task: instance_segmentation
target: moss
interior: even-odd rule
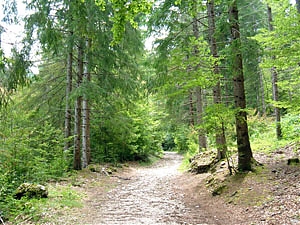
[[[17,199],[21,199],[22,197],[33,198],[47,198],[48,196],[48,192],[45,186],[37,184],[27,183],[22,183],[17,189],[15,194],[15,198]]]
[[[212,194],[213,196],[220,195],[222,194],[227,187],[228,186],[224,184],[220,184],[214,188],[212,192]]]

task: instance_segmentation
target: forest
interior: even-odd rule
[[[288,149],[288,164],[295,164],[293,168],[299,175],[300,87],[300,1],[280,0],[205,0],[162,0],[158,1],[138,0],[3,0],[0,21],[0,224],[41,224],[37,207],[43,199],[16,198],[16,190],[24,183],[44,185],[64,181],[69,177],[75,177],[88,168],[99,165],[118,165],[133,162],[151,164],[163,155],[165,151],[173,151],[183,156],[182,166],[189,169],[189,162],[196,155],[211,151],[217,162],[225,161],[232,176],[259,171],[262,166],[261,155],[272,157],[272,153]],[[66,189],[62,196],[78,195]],[[295,174],[296,183],[294,188],[299,191],[300,186]],[[295,218],[300,224],[300,211]]]

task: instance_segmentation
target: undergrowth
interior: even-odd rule
[[[10,208],[8,220],[9,220],[9,224],[26,224],[26,222],[37,223],[43,223],[55,220],[55,216],[57,215],[57,211],[63,209],[64,212],[67,212],[73,208],[79,208],[83,206],[81,200],[83,197],[83,195],[75,191],[69,186],[53,185],[49,185],[48,188],[49,194],[48,198],[34,199],[28,199],[23,197],[22,199],[18,200],[11,198],[9,206]]]
[[[253,152],[259,152],[269,154],[276,150],[289,144],[289,143],[297,141],[295,136],[291,135],[298,125],[295,122],[295,120],[291,120],[291,116],[287,115],[282,118],[282,122],[281,124],[283,137],[278,140],[276,136],[276,124],[273,117],[267,117],[249,116],[248,119],[249,131],[251,146]]]
[[[283,137],[278,140],[276,136],[276,124],[273,117],[259,116],[253,116],[249,115],[248,120],[249,134],[251,146],[253,153],[259,153],[270,154],[278,149],[288,145],[291,143],[296,143],[300,141],[299,135],[298,135],[300,128],[299,123],[300,119],[299,115],[286,114],[288,115],[283,116],[281,124]],[[183,161],[179,169],[181,171],[188,171],[190,163],[190,159],[194,156],[199,153],[197,139],[195,136],[196,134],[192,131],[189,133],[185,133],[186,137],[184,140],[184,144],[181,143],[181,145],[185,145],[185,152],[181,149],[177,149],[184,157]],[[236,145],[236,141],[235,136],[232,129],[228,129],[226,134],[227,138],[228,155],[229,157],[237,152]],[[208,135],[208,141],[210,144],[210,148],[214,148],[214,135]]]

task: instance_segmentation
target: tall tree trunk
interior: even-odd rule
[[[229,13],[229,19],[231,31],[232,41],[231,45],[233,61],[232,66],[234,90],[234,96],[236,112],[235,116],[236,124],[237,143],[238,151],[238,169],[241,171],[251,171],[251,164],[253,156],[250,144],[248,130],[247,119],[246,110],[246,105],[244,83],[243,64],[242,60],[241,45],[239,24],[238,11],[236,0],[234,0],[230,8]]]
[[[210,51],[214,58],[218,58],[218,52],[216,40],[214,34],[215,36],[215,15],[214,4],[214,0],[211,0],[207,2],[208,27],[209,33]],[[218,152],[217,156],[219,160],[224,158],[226,157],[227,147],[226,142],[225,131],[222,120],[221,122],[221,129],[216,130],[216,143]],[[222,103],[221,94],[221,89],[220,82],[218,79],[218,81],[214,88],[213,89],[213,98],[214,104],[220,104]],[[214,71],[215,75],[220,73],[220,69],[218,63],[216,62],[214,66]]]
[[[193,98],[193,91],[190,91],[189,94],[189,114],[190,120],[189,118],[190,122],[190,126],[193,127],[194,127],[195,123],[194,122],[194,107],[193,103],[194,105]]]
[[[278,82],[278,75],[277,70],[275,66],[274,66],[271,68],[272,84],[273,101],[278,103],[279,99],[279,94],[277,82]],[[275,106],[274,109],[276,120],[276,131],[277,139],[281,139],[282,135],[281,126],[281,121],[280,108],[279,108]],[[272,31],[274,30],[272,23],[272,10],[270,6],[267,6],[268,14],[268,16],[269,30]],[[273,59],[275,59],[275,56],[272,56]]]
[[[201,87],[197,86],[199,87],[196,87],[196,106],[197,112],[196,116],[197,120],[197,125],[200,126],[203,124],[203,103]],[[198,133],[199,151],[200,151],[204,149],[207,149],[207,144],[205,130],[204,132],[203,128],[198,128]],[[196,40],[199,39],[199,28],[197,19],[196,14],[197,16],[197,12],[196,11],[193,20],[193,33]],[[199,50],[197,46],[195,46],[194,49],[194,54],[197,56],[199,54]],[[197,1],[195,1],[195,9],[197,9],[196,4],[197,6]]]
[[[272,82],[272,86],[273,100],[274,102],[278,102],[279,100],[279,95],[277,81],[278,83],[278,74],[275,66],[271,68]],[[274,109],[276,121],[276,133],[277,139],[281,139],[282,138],[281,123],[281,117],[280,108],[279,108],[275,106]]]
[[[264,85],[263,74],[260,70],[259,77],[260,81],[261,95],[262,111],[262,115],[265,115],[266,113],[266,109],[265,96]]]
[[[74,135],[74,155],[73,166],[75,170],[80,170],[82,169],[81,158],[81,125],[82,125],[81,121],[82,101],[82,96],[78,96],[76,99],[75,104],[75,114]],[[82,83],[83,75],[83,45],[81,39],[78,45],[78,65],[77,84],[77,88],[80,88]]]
[[[66,88],[66,99],[65,118],[65,139],[64,150],[67,151],[71,146],[71,139],[70,141],[71,133],[71,117],[70,98],[70,94],[72,90],[72,84],[73,74],[72,70],[73,58],[73,48],[71,47],[68,55],[67,64],[67,72],[66,81],[67,79]]]
[[[195,90],[196,96],[196,100],[197,118],[197,125],[200,126],[203,124],[203,104],[202,91],[200,87],[198,87],[200,86],[196,87],[196,92]],[[201,151],[207,149],[207,143],[206,134],[204,129],[200,127],[199,129],[198,127],[198,133],[199,151]]]
[[[84,95],[82,105],[82,168],[86,168],[90,162],[91,159],[90,154],[90,114],[89,103],[88,99],[86,95]],[[85,82],[89,82],[91,78],[90,79],[89,65],[89,61],[88,52],[90,48],[90,39],[86,39],[86,47],[85,54],[84,71],[83,78]]]

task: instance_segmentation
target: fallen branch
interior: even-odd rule
[[[105,168],[102,168],[102,173],[106,175],[106,176],[110,176],[110,175],[106,170]]]
[[[2,218],[1,217],[0,215],[0,220],[2,224],[2,225],[6,225],[5,224]]]

